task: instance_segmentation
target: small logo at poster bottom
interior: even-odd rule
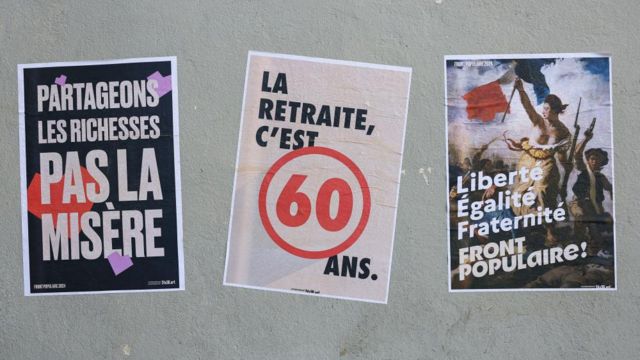
[[[152,281],[148,281],[147,285],[151,286],[170,285],[174,285],[176,284],[176,280],[156,280]]]
[[[62,289],[66,288],[66,284],[62,283],[58,284],[35,284],[33,285],[33,289],[39,290],[40,289]]]

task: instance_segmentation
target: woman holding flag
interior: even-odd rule
[[[567,105],[562,103],[558,96],[551,94],[545,97],[541,114],[537,113],[524,89],[522,80],[517,78],[514,85],[519,95],[523,106],[533,126],[531,137],[525,137],[519,142],[510,139],[506,139],[508,147],[512,150],[522,152],[516,169],[525,167],[530,170],[537,166],[543,170],[543,177],[537,181],[515,182],[512,192],[525,193],[531,186],[536,196],[536,203],[530,207],[525,206],[513,208],[514,215],[524,215],[536,212],[538,207],[554,209],[558,206],[558,193],[564,199],[566,195],[566,189],[561,189],[560,182],[560,175],[556,160],[563,164],[565,171],[571,171],[570,164],[567,163],[567,151],[571,141],[571,133],[558,117],[563,113]],[[548,224],[546,228],[545,246],[549,247],[558,246],[558,241],[553,232],[553,224]]]

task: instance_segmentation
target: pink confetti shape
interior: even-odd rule
[[[107,258],[116,276],[118,275],[133,265],[133,263],[130,257],[126,255],[122,256],[117,252],[112,252]]]
[[[161,97],[172,90],[172,80],[170,75],[163,77],[159,71],[157,71],[147,77],[147,79],[152,80],[156,80],[158,85],[156,90],[159,96]]]
[[[66,84],[67,76],[62,74],[60,76],[55,78],[55,84],[59,85],[61,86]]]

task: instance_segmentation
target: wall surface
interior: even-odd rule
[[[432,0],[394,1],[81,1],[0,1],[0,190],[3,195],[0,207],[0,359],[372,359],[556,359],[636,359],[640,349],[640,243],[637,239],[638,157],[640,74],[636,65],[640,51],[637,34],[640,5],[636,0],[616,1],[568,0],[564,1]],[[446,185],[443,56],[449,54],[547,53],[557,52],[605,52],[613,55],[613,111],[617,229],[618,292],[447,293]],[[388,306],[227,287],[222,282],[247,51],[256,50],[413,67],[413,76]],[[186,288],[184,292],[36,297],[23,297],[19,178],[17,63],[128,58],[173,55],[178,58]]]

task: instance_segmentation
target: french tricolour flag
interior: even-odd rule
[[[524,81],[532,84],[536,95],[536,99],[538,104],[542,103],[544,99],[549,93],[549,89],[544,76],[540,70],[546,63],[544,59],[520,59],[512,62],[508,70],[501,77],[494,81],[478,86],[462,96],[467,103],[467,117],[471,120],[479,120],[483,122],[489,122],[493,121],[498,113],[509,113],[509,103],[502,89],[502,85],[511,84],[518,76]]]

